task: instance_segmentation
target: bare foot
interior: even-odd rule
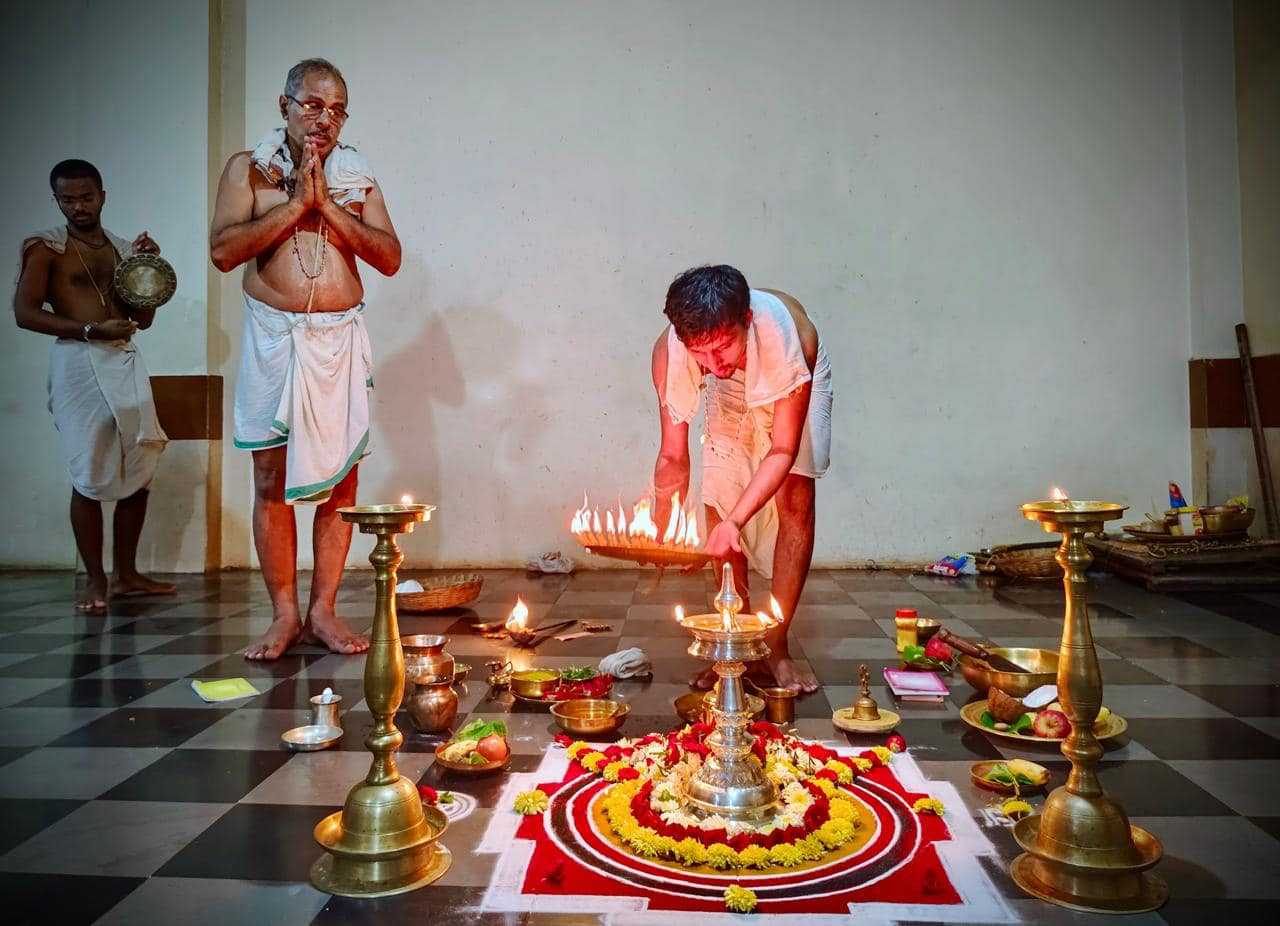
[[[109,583],[105,575],[98,579],[89,578],[85,589],[77,598],[75,606],[77,611],[90,613],[101,612],[105,611],[107,607]]]
[[[777,687],[786,688],[792,691],[801,691],[805,693],[816,691],[819,686],[816,678],[810,670],[802,667],[786,655],[772,654],[766,661],[776,683]]]
[[[302,634],[302,642],[324,646],[335,654],[351,655],[365,652],[369,646],[368,638],[351,630],[343,620],[335,614],[323,615],[314,611],[309,617]]]
[[[256,641],[248,646],[243,652],[245,659],[257,661],[261,660],[268,661],[277,659],[301,637],[302,626],[296,617],[281,617],[275,619],[266,632]]]
[[[112,597],[126,597],[156,595],[172,595],[177,593],[176,585],[158,581],[139,573],[135,573],[131,575],[117,575],[113,581]]]
[[[700,690],[710,690],[719,678],[712,667],[701,671],[691,678],[689,682],[690,687]]]

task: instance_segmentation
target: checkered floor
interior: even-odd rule
[[[456,863],[439,884],[407,895],[368,903],[329,897],[308,886],[306,872],[318,853],[310,831],[368,768],[362,741],[371,723],[362,693],[363,660],[301,647],[274,664],[248,664],[236,653],[270,622],[267,599],[257,574],[180,576],[177,598],[117,603],[106,617],[71,616],[70,574],[0,574],[0,891],[4,921],[20,923],[226,923],[505,922],[476,911],[495,857],[470,854],[496,804],[501,778],[453,781],[432,767],[433,740],[407,732],[400,771],[424,782],[475,796],[480,808],[448,832]],[[1128,923],[1254,922],[1272,918],[1280,887],[1280,595],[1153,595],[1103,576],[1093,586],[1094,631],[1102,660],[1108,706],[1129,720],[1128,736],[1108,746],[1102,781],[1136,821],[1162,838],[1171,900],[1161,912]],[[892,609],[911,605],[962,633],[1010,645],[1057,646],[1062,592],[1056,587],[981,588],[973,581],[845,571],[816,571],[809,580],[794,632],[793,654],[805,656],[825,688],[798,703],[802,735],[830,738],[832,707],[851,703],[858,664],[893,666]],[[546,666],[592,663],[619,648],[640,645],[655,659],[655,678],[616,686],[634,710],[624,732],[670,728],[672,701],[698,666],[685,652],[688,641],[669,616],[674,603],[692,604],[710,590],[710,577],[669,576],[655,587],[653,572],[599,572],[539,578],[492,570],[479,601],[450,617],[402,617],[401,632],[446,632],[452,654],[477,668],[505,648],[470,631],[472,621],[504,617],[518,593],[530,602],[533,622],[573,617],[609,622],[610,634],[541,646],[535,659]],[[972,693],[958,676],[947,704],[906,707],[901,729],[927,776],[954,781],[981,823],[988,798],[968,783],[968,765],[977,759],[1022,756],[1049,763],[1060,782],[1065,764],[1053,750],[1019,748],[968,729],[957,714]],[[482,681],[463,691],[460,717],[502,715],[511,729],[515,770],[531,770],[554,732],[545,713],[490,698]],[[345,737],[332,751],[293,755],[280,748],[280,733],[309,719],[307,698],[328,686],[343,695]],[[205,705],[192,694],[190,679],[246,676],[263,694],[227,705]],[[1025,898],[998,869],[991,874],[1027,923],[1075,922],[1083,917]],[[340,595],[345,615],[366,626],[373,611],[370,573],[352,573]],[[993,827],[991,837],[1008,859],[1017,853],[1009,832]],[[537,914],[529,922],[569,922],[567,918]],[[893,700],[882,686],[873,693],[887,707]]]

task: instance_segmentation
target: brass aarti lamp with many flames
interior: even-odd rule
[[[712,661],[718,680],[710,710],[714,728],[706,741],[711,754],[689,781],[683,798],[691,812],[704,815],[716,814],[732,820],[758,820],[770,814],[777,805],[778,791],[751,750],[755,738],[746,730],[752,720],[741,679],[747,662],[763,659],[770,651],[763,637],[777,625],[767,614],[741,614],[744,603],[734,588],[731,565],[722,565],[722,584],[714,603],[717,612],[687,616],[677,608],[677,621],[695,637],[688,651],[691,655]]]
[[[1073,728],[1060,749],[1072,765],[1066,784],[1050,793],[1041,812],[1018,821],[1013,834],[1025,852],[1011,864],[1011,877],[1027,893],[1067,908],[1100,913],[1136,913],[1159,908],[1168,896],[1167,884],[1149,871],[1162,858],[1162,848],[1158,838],[1130,822],[1122,807],[1104,793],[1095,769],[1104,752],[1093,730],[1102,702],[1103,683],[1086,605],[1087,569],[1093,559],[1084,542],[1085,534],[1102,531],[1105,522],[1121,517],[1127,506],[1104,501],[1075,501],[1056,489],[1051,499],[1024,504],[1020,509],[1025,518],[1039,522],[1046,532],[1064,534],[1056,559],[1064,573],[1065,604],[1057,683],[1059,698]]]
[[[360,506],[338,509],[342,519],[357,524],[361,532],[376,535],[377,541],[369,558],[375,569],[376,608],[364,673],[364,693],[375,722],[364,744],[374,757],[367,776],[350,789],[343,810],[326,817],[315,826],[314,836],[326,852],[310,869],[311,883],[326,893],[357,897],[378,897],[410,891],[435,881],[451,866],[451,853],[439,841],[448,821],[436,807],[424,807],[415,783],[400,775],[394,757],[404,739],[393,720],[404,694],[405,670],[394,599],[395,575],[403,557],[394,536],[412,531],[416,523],[427,521],[435,506],[407,502],[397,505]]]

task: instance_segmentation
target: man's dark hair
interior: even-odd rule
[[[288,72],[284,92],[288,96],[297,96],[301,88],[302,82],[309,73],[316,72],[323,72],[342,83],[345,89],[347,85],[344,77],[339,69],[326,59],[317,57],[304,59],[293,66]]]
[[[687,270],[677,276],[668,289],[664,312],[674,328],[677,336],[682,342],[692,343],[728,326],[745,324],[750,308],[750,292],[744,275],[736,268],[726,265],[699,267]]]
[[[60,179],[92,179],[100,190],[104,189],[101,175],[97,168],[89,162],[79,159],[67,159],[56,164],[50,172],[49,181],[51,189],[56,193],[57,189],[56,182]]]

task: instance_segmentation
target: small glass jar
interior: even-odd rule
[[[918,645],[918,631],[917,627],[918,613],[915,608],[900,608],[895,611],[896,641],[896,649],[898,653],[902,653],[906,647]]]

